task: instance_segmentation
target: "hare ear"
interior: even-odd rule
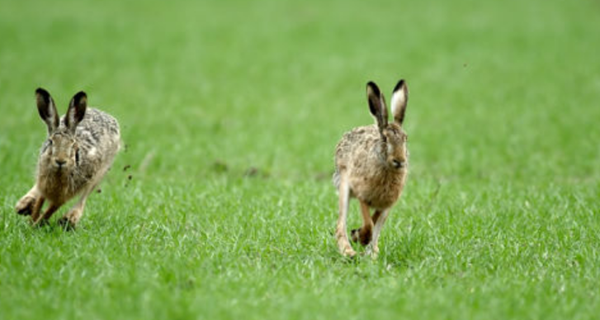
[[[381,131],[387,126],[388,122],[388,118],[387,109],[384,97],[378,87],[374,82],[371,81],[367,83],[367,95],[369,106],[370,111],[377,123],[380,130]]]
[[[39,114],[43,121],[47,124],[48,134],[51,134],[59,125],[59,118],[55,104],[50,94],[46,90],[42,88],[38,88],[36,91],[36,101]]]
[[[87,96],[84,91],[80,91],[71,99],[67,113],[65,119],[65,125],[70,131],[74,132],[76,127],[84,118],[87,106]]]
[[[405,81],[403,79],[398,82],[393,91],[391,102],[391,109],[393,114],[394,120],[398,125],[402,125],[404,118],[407,105],[408,97],[408,89]]]

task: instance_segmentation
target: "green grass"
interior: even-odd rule
[[[592,0],[574,1],[354,1],[1,1],[0,15],[0,319],[393,319],[594,319],[600,312],[600,206],[600,129],[600,59],[600,5]],[[332,234],[337,216],[336,197],[331,181],[334,146],[345,130],[371,122],[364,93],[365,82],[375,80],[388,95],[400,77],[407,79],[411,91],[406,121],[412,167],[406,190],[383,230],[378,261],[362,258],[349,262],[339,257]],[[40,85],[51,91],[62,113],[75,91],[86,90],[90,103],[117,116],[127,148],[120,153],[99,194],[92,194],[78,230],[64,233],[54,222],[48,227],[34,228],[14,212],[14,203],[32,186],[37,152],[46,132],[35,107],[33,92]],[[361,221],[354,201],[349,223],[353,228]]]

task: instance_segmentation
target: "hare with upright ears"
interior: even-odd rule
[[[80,193],[81,198],[58,222],[65,227],[74,227],[82,216],[87,198],[110,168],[120,147],[120,132],[118,123],[115,118],[99,110],[87,107],[87,95],[83,92],[76,93],[70,102],[66,115],[60,119],[53,99],[46,90],[39,88],[36,92],[37,107],[41,118],[47,125],[48,137],[42,145],[38,161],[36,182],[29,192],[19,200],[16,206],[16,210],[19,214],[31,215],[33,224],[44,223],[65,203]],[[40,213],[45,200],[50,204],[44,212]]]
[[[407,135],[402,128],[408,97],[408,89],[405,81],[400,79],[393,91],[391,102],[394,121],[389,124],[387,109],[384,97],[375,83],[367,82],[367,95],[370,112],[375,119],[376,124],[356,128],[346,133],[336,147],[335,162],[336,168],[333,179],[339,195],[339,215],[336,231],[337,244],[342,255],[353,257],[356,253],[349,243],[346,227],[348,206],[350,197],[355,197],[359,200],[363,223],[360,228],[352,231],[352,240],[366,246],[366,252],[375,258],[378,254],[378,239],[382,228],[387,218],[391,208],[399,198],[405,184],[408,167]],[[374,208],[374,215],[370,215],[370,208]]]

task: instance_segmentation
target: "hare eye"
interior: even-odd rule
[[[42,146],[42,151],[40,152],[46,152],[46,150],[50,149],[51,151],[52,141],[53,140],[47,140]]]

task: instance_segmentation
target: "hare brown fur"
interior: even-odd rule
[[[71,99],[66,116],[59,119],[55,104],[51,96],[46,90],[40,88],[35,91],[38,111],[48,130],[48,136],[42,145],[38,160],[36,182],[29,192],[19,200],[16,206],[16,210],[19,214],[30,215],[33,224],[44,223],[65,203],[77,195],[81,195],[80,199],[65,216],[60,219],[59,223],[67,227],[74,227],[82,216],[87,198],[102,179],[111,166],[120,146],[120,132],[118,123],[115,118],[99,110],[87,107],[87,95],[83,92],[79,92]],[[49,204],[46,210],[41,214],[42,207],[46,199]]]
[[[408,170],[408,152],[406,144],[407,136],[402,127],[408,98],[408,90],[405,80],[400,80],[393,91],[392,98],[392,110],[394,121],[388,124],[387,108],[384,97],[375,83],[371,82],[367,83],[367,95],[370,111],[375,120],[376,124],[356,128],[344,134],[336,148],[335,159],[336,168],[333,180],[339,196],[339,215],[336,231],[337,244],[341,254],[353,257],[356,253],[349,243],[346,226],[349,198],[357,198],[359,202],[363,221],[361,228],[352,231],[352,241],[358,241],[367,248],[366,252],[376,257],[378,253],[378,237],[392,207],[398,200],[404,187]],[[373,215],[370,214],[370,209],[374,209]]]

